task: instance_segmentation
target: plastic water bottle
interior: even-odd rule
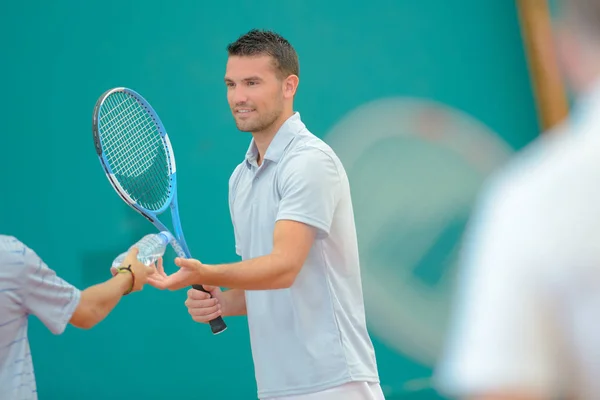
[[[145,236],[134,245],[139,250],[137,258],[141,262],[146,265],[150,265],[156,262],[164,253],[168,244],[174,238],[167,230],[156,234],[149,234]],[[115,258],[112,264],[111,271],[116,272],[115,268],[121,266],[128,252],[124,252]]]

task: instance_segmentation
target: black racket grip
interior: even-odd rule
[[[226,330],[227,326],[221,316],[218,316],[218,317],[210,321],[210,326],[213,334],[218,334]],[[211,294],[207,291],[200,285],[192,285],[193,288],[200,291]]]

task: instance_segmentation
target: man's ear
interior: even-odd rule
[[[283,89],[284,97],[287,98],[293,98],[296,92],[299,82],[299,77],[296,75],[289,75],[283,82]]]

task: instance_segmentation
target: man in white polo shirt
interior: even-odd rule
[[[295,50],[284,38],[273,32],[252,30],[230,45],[225,79],[230,107],[239,130],[252,133],[253,138],[245,158],[230,177],[230,208],[234,229],[237,253],[244,261],[222,265],[207,265],[195,260],[175,259],[180,268],[175,274],[155,276],[150,283],[160,288],[179,289],[194,283],[209,285],[213,298],[196,290],[189,291],[186,304],[194,320],[205,323],[217,316],[248,315],[259,399],[356,400],[384,399],[379,382],[374,350],[366,326],[355,226],[348,180],[342,164],[330,147],[307,130],[299,115],[293,111],[293,100],[298,84],[298,60]],[[222,292],[217,286],[230,288]]]
[[[456,313],[450,333],[447,350],[439,365],[437,383],[443,393],[459,398],[482,400],[487,399],[600,399],[600,1],[565,0],[561,2],[564,17],[557,35],[558,51],[565,75],[578,98],[571,119],[542,137],[491,182],[482,198],[466,238],[463,261],[457,294]]]

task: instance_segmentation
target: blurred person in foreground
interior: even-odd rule
[[[440,361],[435,379],[437,387],[443,394],[456,398],[482,400],[600,399],[600,0],[564,0],[560,2],[562,15],[556,34],[557,53],[564,75],[576,98],[573,112],[569,119],[534,142],[487,184],[465,238],[456,303],[446,350]]]

